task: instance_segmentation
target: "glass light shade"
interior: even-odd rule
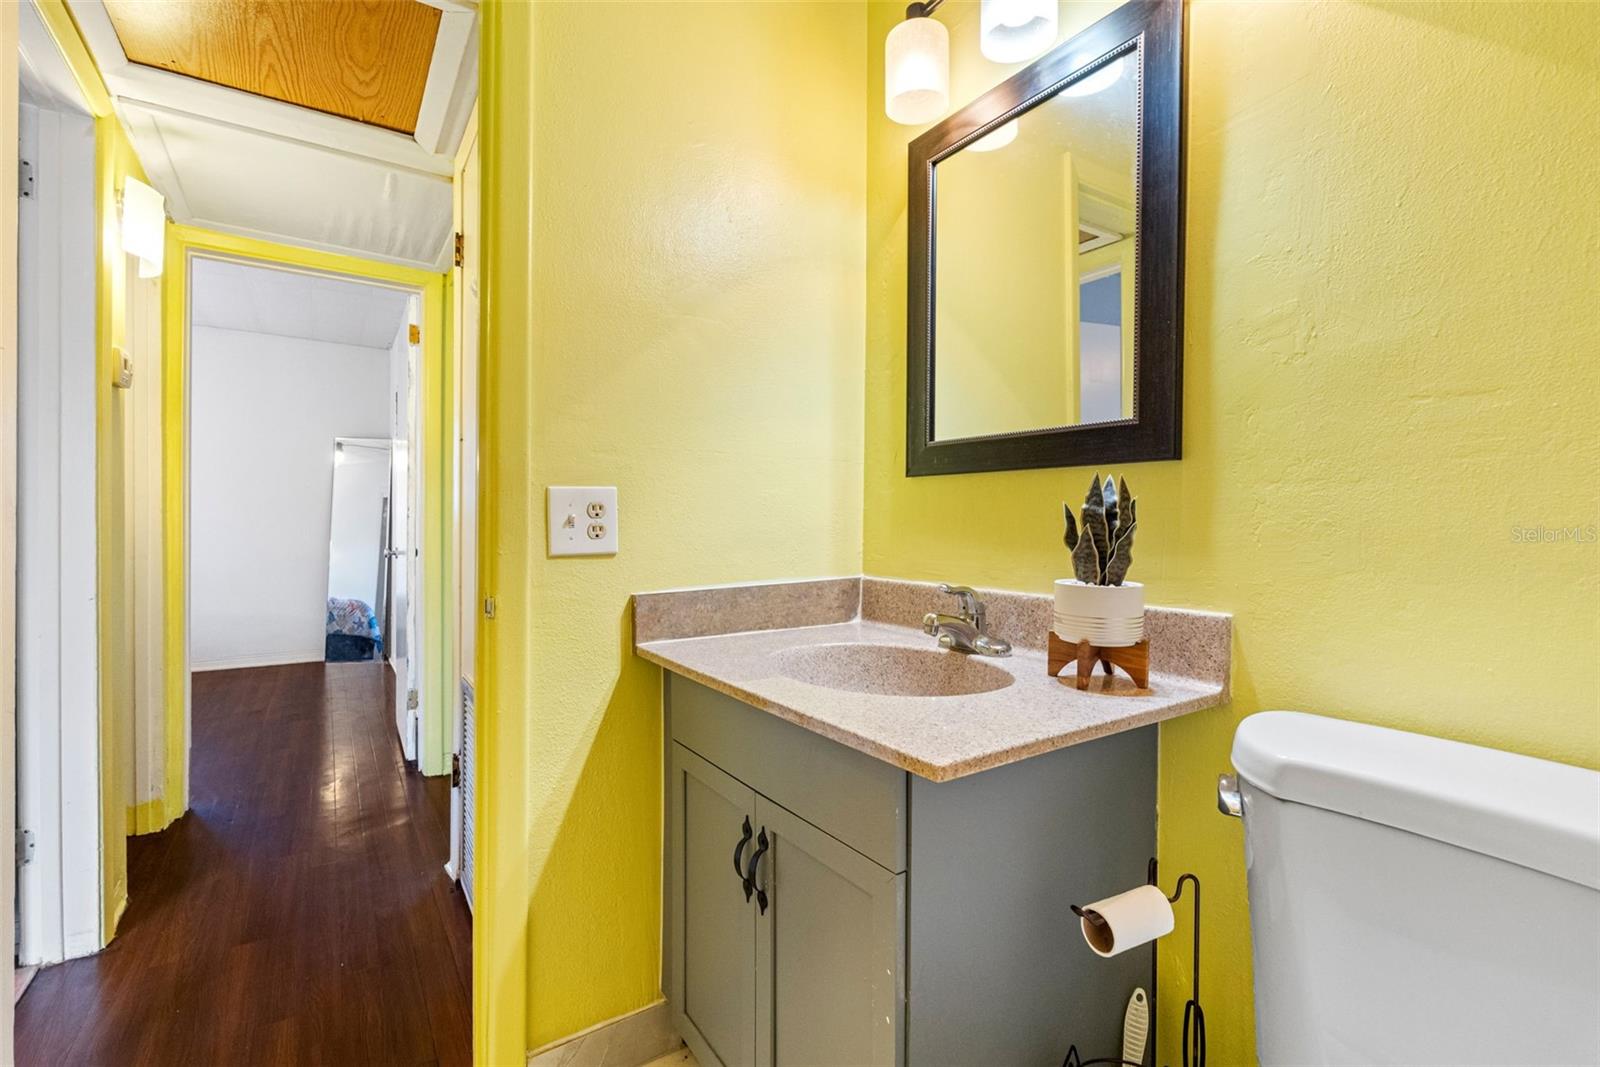
[[[1117,83],[1121,78],[1125,63],[1119,59],[1102,67],[1091,74],[1072,83],[1060,91],[1061,95],[1071,97],[1089,96],[1102,91]]]
[[[1031,59],[1047,50],[1055,41],[1058,28],[1057,0],[982,0],[980,11],[980,49],[985,58],[998,63],[1014,63]]]
[[[126,177],[123,183],[121,230],[121,243],[123,251],[140,259],[138,275],[142,278],[157,277],[163,270],[165,231],[164,197],[154,189],[133,177]]]
[[[1003,147],[1013,142],[1019,133],[1018,120],[1013,119],[967,146],[968,150],[979,152],[992,151]]]
[[[939,117],[947,110],[949,98],[949,36],[944,25],[931,17],[908,18],[890,30],[885,43],[885,77],[886,111],[889,118],[900,124],[921,125]]]

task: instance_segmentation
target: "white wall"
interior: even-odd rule
[[[389,350],[195,325],[191,337],[191,661],[194,670],[323,659],[328,576],[334,437],[389,437]]]

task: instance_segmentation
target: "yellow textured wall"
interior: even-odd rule
[[[1240,825],[1214,813],[1214,786],[1239,719],[1262,708],[1304,708],[1600,768],[1600,546],[1518,541],[1514,527],[1589,527],[1600,521],[1600,208],[1596,199],[1600,5],[1555,3],[1206,3],[1190,6],[1184,459],[1123,470],[1142,500],[1134,576],[1148,584],[1151,602],[1230,610],[1236,617],[1233,703],[1162,727],[1159,849],[1167,876],[1193,869],[1205,880],[1205,994],[1213,1062],[1253,1063],[1251,975]],[[1040,590],[1070,570],[1060,543],[1059,502],[1083,492],[1088,469],[904,478],[905,143],[913,133],[882,118],[879,45],[900,9],[873,4],[869,37],[868,370],[864,562],[869,573]],[[1188,982],[1187,920],[1181,919],[1161,958],[1162,1062],[1172,1062]],[[958,106],[1004,73],[976,58],[975,5],[947,6]],[[1068,33],[1092,14],[1064,5]]]
[[[662,745],[659,671],[631,655],[630,594],[679,585],[858,571],[861,533],[867,31],[863,6],[840,4],[493,4],[485,25],[485,424],[484,593],[496,597],[497,615],[482,628],[485,727],[498,733],[487,765],[490,869],[484,873],[497,943],[527,923],[527,1039],[534,1047],[653,1001],[660,991]],[[545,558],[545,485],[617,485],[621,552],[614,558]],[[496,1063],[510,1051],[503,995],[515,988],[516,951],[480,941],[492,1018],[479,1029],[480,1053]]]

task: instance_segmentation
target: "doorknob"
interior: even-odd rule
[[[384,558],[394,559],[402,557],[406,554],[404,548],[390,548],[383,551]]]

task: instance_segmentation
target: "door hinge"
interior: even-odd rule
[[[35,839],[33,831],[19,828],[16,833],[16,866],[20,868],[32,862],[34,857],[35,847]]]
[[[416,324],[409,324],[409,342],[414,345],[420,343],[421,338],[420,327]]]
[[[459,267],[464,266],[464,235],[461,231],[454,234],[454,266]]]
[[[33,198],[34,181],[33,164],[28,160],[22,158],[19,162],[18,183],[18,193],[21,198]],[[459,240],[458,234],[458,265],[460,261]]]
[[[495,618],[496,609],[495,598],[491,596],[484,598],[483,605],[483,613],[486,618]]]
[[[406,706],[408,710],[415,710],[419,708],[419,695],[417,689],[408,689],[406,696]]]
[[[451,768],[451,787],[458,788],[461,783],[461,759],[459,753],[452,753]]]

